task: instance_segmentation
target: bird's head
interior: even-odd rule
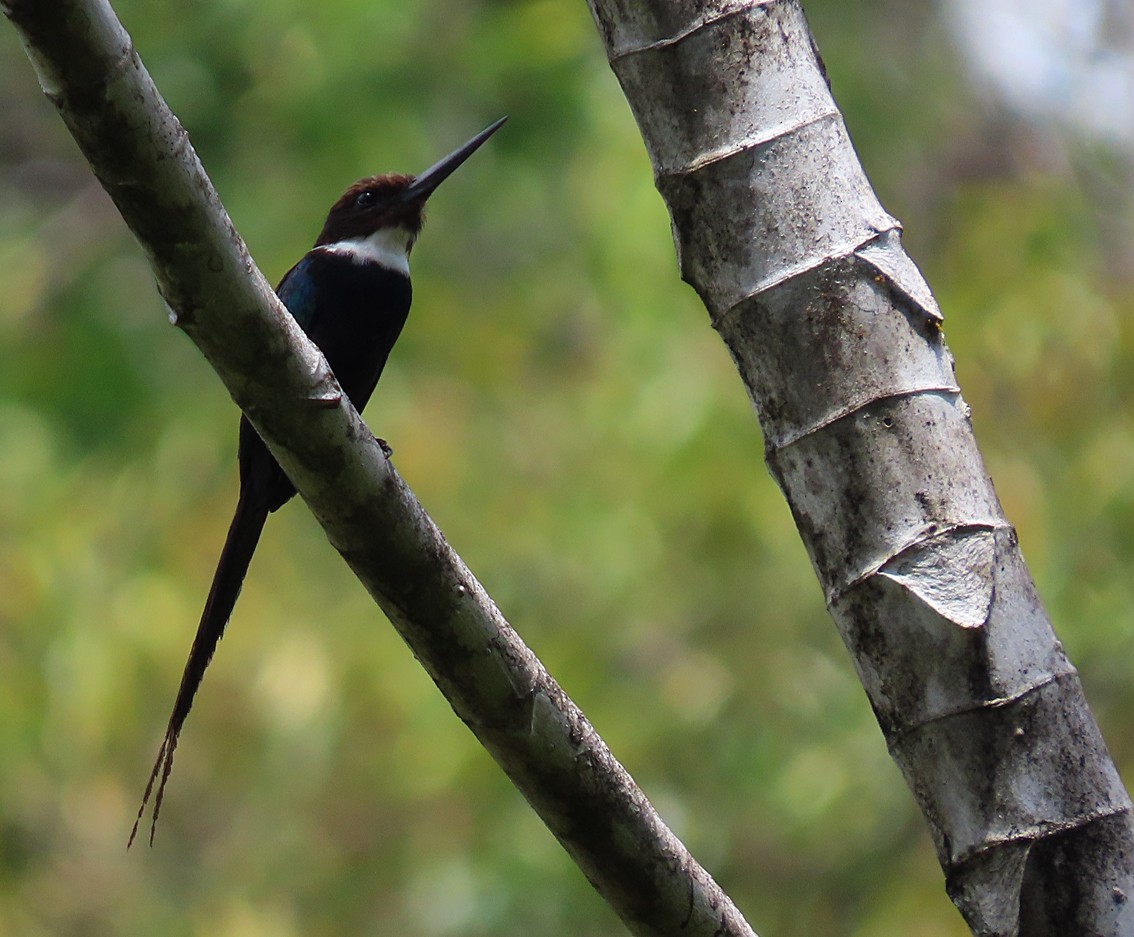
[[[408,267],[408,255],[422,227],[425,202],[441,183],[450,175],[504,123],[507,118],[501,118],[456,150],[417,176],[398,174],[388,174],[364,178],[351,185],[332,207],[315,245],[334,251],[352,253],[360,260],[373,259],[389,264],[388,253],[403,254]]]

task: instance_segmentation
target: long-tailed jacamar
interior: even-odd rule
[[[391,174],[365,178],[353,184],[334,204],[313,247],[284,277],[275,291],[292,316],[324,354],[341,387],[359,412],[369,399],[406,320],[411,301],[409,254],[421,229],[425,202],[437,187],[505,122],[503,117],[418,176]],[[152,842],[178,738],[204,674],[232,612],[268,514],[286,503],[297,491],[246,418],[240,418],[238,458],[240,486],[238,502],[188,658],[165,735],[150,776],[129,841],[134,841],[149,798],[156,791],[150,837]]]

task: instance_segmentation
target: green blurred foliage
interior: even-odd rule
[[[503,112],[511,123],[439,193],[415,257],[416,307],[366,417],[394,447],[397,466],[508,616],[758,930],[769,935],[956,937],[967,932],[946,898],[928,837],[853,675],[780,495],[761,467],[762,443],[742,386],[691,290],[679,282],[667,222],[640,141],[582,3],[329,0],[323,4],[122,0],[117,8],[266,274],[278,278],[309,245],[331,200],[359,174],[421,168]],[[0,33],[0,568],[0,934],[77,935],[613,935],[625,932],[427,680],[299,503],[273,517],[230,628],[188,723],[154,849],[123,850],[235,499],[235,409],[205,363],[168,322],[141,255],[37,87],[11,28]],[[1068,166],[1029,157],[1036,141],[979,101],[930,8],[876,0],[853,6],[818,0],[807,7],[850,130],[885,205],[908,223],[907,243],[937,292],[989,467],[1122,769],[1132,767],[1134,623],[1134,449],[1130,247],[1109,236],[1088,152]]]

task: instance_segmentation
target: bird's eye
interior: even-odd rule
[[[375,191],[367,189],[361,192],[356,198],[356,207],[361,208],[367,208],[372,206],[376,201],[377,197]]]

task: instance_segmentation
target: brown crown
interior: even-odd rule
[[[327,245],[348,239],[366,237],[383,228],[402,227],[417,235],[422,227],[424,200],[402,201],[401,195],[414,180],[415,176],[400,174],[386,174],[361,179],[350,186],[331,208],[315,246]]]

